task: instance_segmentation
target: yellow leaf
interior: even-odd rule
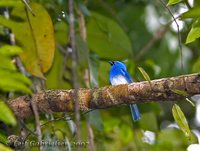
[[[47,72],[50,68],[52,64],[54,55],[55,47],[54,32],[52,22],[50,17],[47,11],[40,5],[36,3],[30,3],[30,7],[31,7],[35,14],[35,16],[34,17],[30,11],[25,9],[25,6],[14,7],[11,13],[11,14],[12,15],[17,17],[21,19],[18,21],[8,20],[2,17],[0,17],[0,24],[1,24],[10,28],[11,28],[14,33],[16,37],[16,41],[20,44],[23,50],[23,51],[20,55],[20,59],[21,57],[22,61],[25,66],[27,71],[34,75],[39,77],[44,78],[43,73]]]

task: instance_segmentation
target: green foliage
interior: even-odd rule
[[[3,134],[0,133],[0,143],[6,144],[7,142],[7,137]]]
[[[9,108],[4,102],[0,100],[0,120],[6,123],[6,124],[10,124],[14,126],[16,125],[16,120],[13,113],[12,112]]]
[[[177,150],[179,151],[184,150],[185,146],[189,145],[188,144],[187,140],[184,136],[184,135],[181,131],[177,129],[172,129],[173,128],[169,129],[165,129],[159,132],[158,136],[157,149],[160,150],[164,150],[177,151]]]
[[[177,104],[175,104],[172,109],[173,116],[175,120],[179,126],[181,130],[185,133],[186,137],[190,138],[191,140],[192,136],[191,132],[190,130],[186,119],[184,114],[181,109]]]
[[[45,9],[40,5],[36,3],[31,3],[30,5],[36,15],[34,17],[29,11],[24,9],[24,6],[22,6],[14,7],[11,13],[11,15],[12,15],[24,21],[22,21],[8,20],[1,16],[0,17],[0,24],[1,24],[11,29],[14,33],[16,37],[16,40],[22,45],[23,53],[19,54],[27,70],[28,71],[34,75],[39,77],[44,78],[43,73],[48,71],[52,64],[53,59],[54,55],[55,46],[52,22],[50,17]],[[25,30],[26,32],[23,31]]]
[[[192,27],[188,35],[186,40],[186,44],[190,43],[194,41],[198,38],[200,37],[200,19],[197,19],[192,25]]]
[[[99,56],[103,58],[117,60],[124,59],[130,56],[131,56],[132,49],[130,41],[127,36],[125,32],[123,30],[116,22],[109,18],[99,14],[95,12],[92,12],[89,21],[87,25],[87,38],[88,36],[87,42],[88,46],[92,51],[97,52]]]
[[[154,132],[158,131],[157,119],[156,118],[155,114],[151,112],[147,112],[147,113],[142,114],[142,116],[139,122],[141,128],[144,130],[154,131]]]
[[[61,45],[66,45],[68,41],[68,25],[64,22],[63,21],[55,23],[54,27],[55,33],[55,38],[57,43]]]
[[[146,72],[142,67],[138,67],[139,70],[143,76],[146,81],[148,81],[150,86],[152,87],[150,78],[148,74]]]
[[[182,96],[188,96],[189,94],[185,91],[176,89],[172,89],[171,91]]]
[[[7,1],[5,0],[1,0],[0,3],[0,7],[14,7],[18,6],[16,7],[21,6],[19,7],[23,6],[23,3],[19,0],[11,0]]]
[[[12,91],[16,91],[20,92],[20,91],[31,94],[31,91],[29,87],[31,85],[31,81],[26,77],[22,74],[17,71],[16,67],[12,62],[11,57],[12,59],[12,56],[16,55],[22,52],[21,47],[6,45],[0,48],[0,57],[1,61],[0,66],[0,90],[7,91],[7,92]]]
[[[128,71],[135,81],[141,81],[144,79],[151,84],[150,79],[160,78],[178,75],[186,73],[199,72],[200,64],[199,57],[200,53],[199,48],[199,5],[196,1],[193,6],[188,7],[188,11],[178,15],[183,23],[183,29],[180,28],[180,37],[190,45],[185,46],[181,41],[183,57],[184,69],[181,68],[180,63],[181,54],[179,50],[177,34],[168,24],[172,19],[168,11],[159,3],[153,1],[139,0],[123,1],[119,0],[113,1],[90,1],[76,0],[74,12],[75,16],[76,47],[78,62],[78,79],[80,87],[90,87],[92,88],[104,86],[109,84],[109,73],[110,67],[108,60],[120,60],[126,62]],[[31,81],[25,76],[20,73],[12,60],[12,56],[19,55],[26,69],[31,75],[46,79],[45,81],[46,89],[71,89],[73,84],[72,81],[72,65],[71,52],[66,47],[69,43],[69,24],[68,1],[62,0],[57,1],[39,0],[29,3],[36,16],[33,16],[29,10],[25,11],[25,6],[21,0],[0,0],[0,7],[9,7],[10,18],[6,19],[4,16],[0,16],[0,37],[1,41],[0,54],[0,97],[5,100],[8,99],[6,92],[18,92],[31,93],[30,87]],[[129,107],[122,105],[116,108],[92,111],[81,117],[81,125],[83,141],[88,141],[88,123],[92,126],[96,150],[132,150],[179,151],[186,150],[189,144],[194,143],[196,138],[188,126],[198,130],[198,125],[193,120],[195,108],[190,109],[187,102],[180,103],[182,108],[181,109],[176,105],[173,106],[173,117],[181,129],[171,128],[167,126],[175,123],[170,112],[172,107],[169,102],[162,102],[160,103],[152,103],[138,104],[142,115],[139,122],[132,122]],[[60,113],[53,113],[54,117],[49,115],[40,117],[42,124],[49,123],[42,126],[43,139],[46,141],[68,140],[70,143],[75,141],[76,133],[74,137],[75,126],[73,121],[65,121],[64,115]],[[11,125],[15,125],[13,114],[5,104],[3,104],[3,110],[0,106],[0,120]],[[169,0],[167,5],[170,6],[172,13],[178,12],[187,1],[178,0]],[[10,132],[19,134],[19,127],[12,128],[0,130],[0,141],[6,144],[6,137]],[[80,12],[82,12],[85,18],[86,30],[87,35],[86,40],[81,38],[80,32],[83,28],[80,24]],[[8,36],[5,27],[11,29],[16,38],[16,46],[4,45],[9,43]],[[150,131],[155,134],[155,141],[151,143],[144,141],[144,131]],[[28,118],[25,124],[34,132],[35,123],[34,118]],[[188,95],[185,91],[172,89],[172,92],[182,96],[187,97]],[[45,150],[61,150],[61,147],[53,147],[46,146]],[[38,139],[33,135],[26,138],[30,141]],[[37,147],[26,147],[25,150],[37,150]],[[164,28],[167,32],[162,35],[159,30]],[[188,124],[182,110],[187,114]],[[16,95],[19,93],[9,93],[9,96]],[[68,114],[73,120],[73,115]],[[142,50],[142,56],[138,56]],[[55,42],[57,47],[55,50]],[[55,121],[49,121],[55,119]]]
[[[193,18],[196,19],[200,17],[200,7],[196,7],[194,8],[193,8],[182,14],[180,16],[181,19]]]
[[[4,145],[0,143],[0,150],[3,151],[13,151],[11,148],[7,147]]]
[[[171,5],[176,4],[182,1],[183,0],[169,0],[167,4],[167,5]]]

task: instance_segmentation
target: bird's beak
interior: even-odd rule
[[[109,61],[109,63],[111,66],[114,65],[114,61]]]

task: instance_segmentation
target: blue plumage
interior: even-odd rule
[[[123,84],[132,83],[133,81],[131,77],[127,71],[126,66],[125,64],[119,61],[110,61],[109,63],[111,64],[110,75],[109,80],[112,85],[116,85]],[[136,121],[140,119],[140,113],[136,104],[132,104],[130,105],[131,113],[132,117],[134,121]]]

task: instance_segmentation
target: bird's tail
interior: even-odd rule
[[[130,105],[132,118],[134,121],[138,121],[140,118],[140,113],[136,104],[132,104]]]

